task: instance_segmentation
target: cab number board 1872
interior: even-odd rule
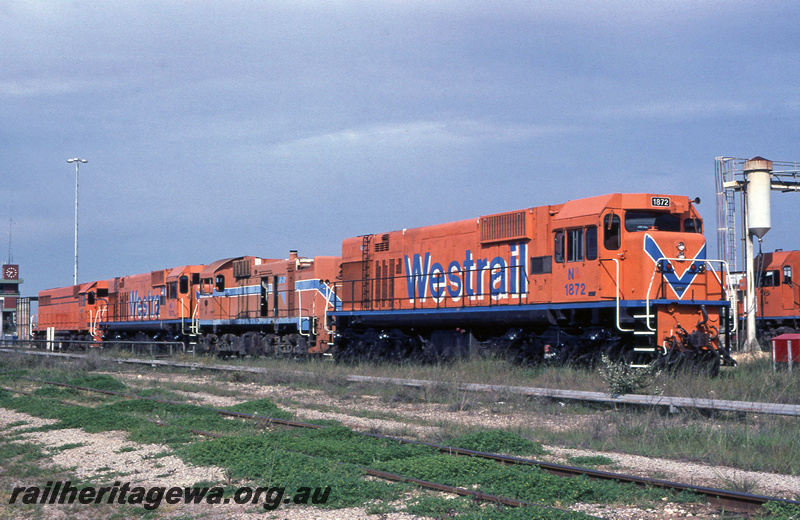
[[[669,207],[670,205],[670,198],[666,197],[651,197],[651,205],[654,207]]]

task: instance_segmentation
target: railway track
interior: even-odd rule
[[[615,481],[622,483],[663,489],[674,493],[689,492],[703,496],[711,504],[726,511],[730,511],[750,514],[755,513],[767,502],[776,502],[800,507],[800,501],[738,492],[643,477],[544,462],[526,458],[476,451],[455,447],[410,440],[363,432],[355,432],[365,436],[405,444],[413,444],[432,448],[449,455],[477,457],[494,461],[502,464],[536,466],[549,473],[564,477],[585,476],[592,479]],[[396,475],[367,468],[362,468],[365,472],[376,477],[405,482],[414,483],[423,487],[513,506],[529,506],[536,505],[510,498],[499,497],[476,491],[428,482],[400,475]],[[317,429],[328,428],[326,426],[290,420],[266,417],[247,413],[216,408],[202,407],[225,416],[296,428]],[[108,390],[99,389],[40,379],[23,377],[27,381],[130,399],[138,399],[173,405],[184,405],[185,403]],[[217,435],[212,433],[193,430],[197,434]],[[73,405],[77,403],[64,401],[64,403]],[[17,391],[12,389],[4,389],[10,391]]]
[[[682,409],[692,409],[722,412],[800,417],[800,405],[781,403],[770,403],[698,398],[689,398],[653,395],[629,394],[615,396],[608,393],[529,387],[492,385],[471,383],[460,383],[457,390],[469,392],[507,392],[513,394],[554,399],[600,403],[613,406],[620,405],[645,406],[668,409],[673,412]],[[107,358],[111,362],[125,364],[145,365],[160,367],[223,372],[238,372],[256,374],[268,374],[277,372],[304,377],[314,377],[318,375],[308,371],[288,371],[256,367],[246,367],[218,364],[192,363],[154,359],[132,358]],[[434,387],[440,384],[438,381],[353,375],[346,376],[348,382],[371,383],[419,388]],[[7,352],[49,357],[59,357],[81,359],[86,358],[86,354],[79,354],[0,348],[0,352]]]

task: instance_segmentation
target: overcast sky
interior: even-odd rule
[[[613,192],[650,192],[699,196],[712,251],[716,249],[714,160],[718,155],[800,162],[800,3],[795,1],[452,1],[114,1],[0,0],[0,172],[0,258],[6,263],[10,230],[12,262],[20,264],[23,295],[34,295],[43,288],[72,285],[75,168],[65,160],[76,156],[90,161],[80,167],[80,282],[242,255],[284,258],[294,248],[303,256],[337,255],[343,238],[438,223]],[[773,230],[765,236],[764,249],[800,249],[800,234],[796,230],[800,194],[773,193]]]

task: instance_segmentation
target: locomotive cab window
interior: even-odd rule
[[[775,287],[779,285],[779,271],[775,270],[771,270],[762,272],[761,283],[761,287]]]
[[[597,257],[597,226],[591,226],[586,228],[586,260],[595,260]]]
[[[589,226],[591,227],[562,230],[555,231],[554,253],[553,258],[555,262],[577,262],[584,261],[584,259],[593,260],[597,258],[597,226]]]
[[[558,263],[564,263],[564,230],[560,230],[555,232],[554,245],[554,261]]]
[[[167,292],[166,297],[169,299],[173,299],[177,298],[177,283],[175,282],[169,282],[167,285]]]
[[[684,228],[685,232],[692,233],[702,233],[702,221],[699,219],[693,218],[689,218],[684,221]]]
[[[94,305],[95,303],[95,293],[92,291],[91,291],[87,293],[87,301],[88,305]]]
[[[184,275],[179,278],[179,288],[180,294],[187,294],[189,291],[189,280],[188,276]]]
[[[224,292],[225,288],[225,279],[224,275],[217,275],[215,281],[215,288],[217,292]]]
[[[792,270],[791,266],[787,265],[783,267],[783,283],[786,284],[791,285],[792,283]]]
[[[616,250],[620,248],[621,241],[620,238],[621,233],[620,218],[614,214],[607,214],[604,218],[603,226],[604,230],[604,247],[608,250]]]
[[[583,261],[584,257],[584,230],[581,228],[577,229],[573,229],[567,230],[567,261],[572,262]]]
[[[680,228],[681,222],[679,217],[668,213],[649,211],[627,211],[625,217],[625,229],[629,232],[634,232],[651,230],[675,232],[680,232]]]

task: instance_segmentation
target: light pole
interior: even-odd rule
[[[75,210],[74,235],[74,285],[77,285],[78,281],[78,190],[79,168],[80,163],[87,163],[88,161],[84,159],[74,158],[66,160],[69,163],[75,163]]]

